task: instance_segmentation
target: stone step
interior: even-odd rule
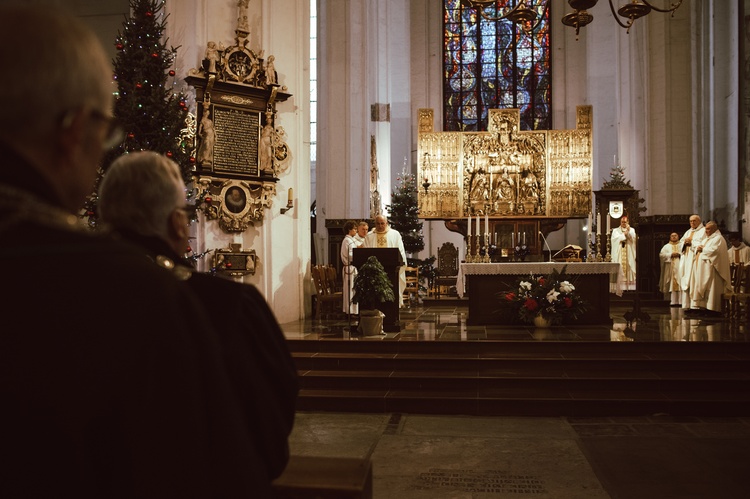
[[[386,341],[378,342],[301,340],[288,342],[299,372],[301,388],[298,404],[300,410],[358,412],[394,412],[443,414],[541,416],[602,416],[655,414],[725,416],[750,415],[750,344],[739,343],[575,342],[510,342],[492,341],[450,342]]]

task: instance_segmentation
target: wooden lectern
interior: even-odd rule
[[[400,252],[397,248],[365,248],[361,247],[353,249],[353,265],[359,269],[366,261],[371,256],[375,256],[384,268],[393,287],[394,293],[394,302],[381,302],[379,310],[385,314],[383,321],[383,332],[400,332],[399,311],[399,267],[403,265]]]

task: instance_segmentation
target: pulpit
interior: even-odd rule
[[[379,310],[385,314],[383,321],[383,330],[386,332],[400,332],[399,313],[399,302],[398,298],[399,290],[399,267],[404,265],[398,248],[353,248],[353,265],[358,268],[365,263],[370,256],[375,256],[385,270],[393,287],[394,293],[394,302],[381,302]]]

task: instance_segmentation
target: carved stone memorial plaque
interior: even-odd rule
[[[213,151],[213,158],[212,171],[219,173],[234,173],[252,176],[259,176],[258,157],[258,148],[260,121],[260,112],[233,107],[212,104],[210,107],[216,133]]]

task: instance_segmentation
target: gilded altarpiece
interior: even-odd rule
[[[433,109],[420,109],[418,120],[418,177],[423,187],[419,193],[420,217],[426,219],[451,219],[480,215],[495,219],[506,218],[553,218],[558,219],[587,217],[591,209],[592,175],[592,106],[577,106],[577,128],[565,130],[519,131],[520,109],[490,110],[487,132],[435,132]]]

